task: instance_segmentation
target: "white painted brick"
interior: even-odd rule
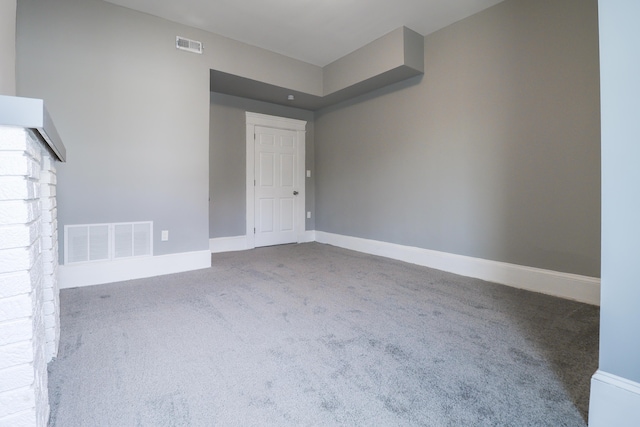
[[[53,335],[47,335],[46,339],[49,341],[55,338],[58,330],[57,325],[58,325],[59,311],[55,309],[55,312],[50,315],[45,316],[45,323],[46,331],[52,331]]]
[[[40,166],[33,158],[25,156],[24,152],[16,151],[2,151],[2,155],[0,157],[0,176],[14,176],[33,177],[37,177]]]
[[[57,216],[57,209],[53,208],[55,209],[47,210],[43,210],[41,213],[41,217],[43,222],[46,223],[51,223]]]
[[[40,188],[40,192],[39,192],[41,200],[41,205],[43,210],[49,210],[53,208],[51,204],[55,199],[55,195],[47,194],[55,190],[55,186],[47,185],[43,184],[40,180],[39,184]],[[54,190],[51,190],[52,187]]]
[[[55,262],[58,258],[54,257],[51,262],[43,263],[43,273],[42,278],[44,286],[45,285],[44,289],[45,289],[54,283],[55,278],[53,273],[49,273],[45,270],[49,270],[53,271],[55,267]],[[53,255],[53,251],[48,251],[46,252]]]
[[[58,334],[56,334],[56,337],[50,341],[47,341],[46,346],[46,360],[48,364],[51,360],[57,356],[58,349],[57,348]]]
[[[0,273],[7,273],[24,270],[29,270],[37,261],[39,257],[39,241],[27,248],[4,249],[0,250]]]
[[[34,323],[34,332],[37,325],[39,321],[40,323],[43,313],[41,313],[42,309],[42,305],[43,303],[41,294],[43,293],[39,289],[41,286],[41,279],[37,283],[33,283],[33,290],[31,294],[32,308],[32,320]]]
[[[43,312],[45,316],[47,315],[54,314],[55,312],[55,308],[52,301],[48,301],[43,303]]]
[[[45,354],[46,348],[45,349],[46,343],[44,329],[41,334],[37,334],[43,338],[33,341],[32,346],[33,358],[34,374],[36,381],[36,389],[40,380],[41,381],[42,377],[46,372]]]
[[[30,130],[27,131],[28,137],[26,143],[26,148],[25,153],[32,158],[37,161],[39,165],[42,163],[42,148],[41,144],[38,140],[33,134]]]
[[[4,177],[0,177],[0,200],[4,201],[15,200],[28,200],[40,197],[41,189],[37,182],[23,177],[14,176]]]
[[[40,235],[44,237],[51,238],[53,238],[56,231],[54,221],[49,222],[43,221],[41,225]],[[55,239],[57,240],[57,235],[55,235]]]
[[[0,417],[4,417],[13,414],[35,407],[35,397],[33,388],[30,386],[0,393]]]
[[[0,369],[3,369],[17,365],[33,362],[33,354],[32,341],[29,340],[0,347]]]
[[[40,173],[40,179],[39,181],[41,185],[46,186],[55,187],[56,185],[56,175],[50,171],[46,170],[41,170]]]
[[[18,127],[0,126],[0,150],[5,151],[25,151],[28,149],[27,144],[29,137],[26,129]]]
[[[19,272],[0,274],[0,298],[31,292],[31,271],[21,271]]]
[[[37,220],[28,224],[24,224],[6,225],[0,226],[0,249],[5,249],[25,247],[30,246],[37,239],[40,234],[40,224]]]
[[[0,225],[23,224],[31,222],[40,217],[40,205],[39,200],[32,200],[28,201],[0,201]]]
[[[48,263],[43,265],[43,278],[45,277],[49,277],[53,276],[54,278],[57,273],[57,266],[56,268],[57,262],[56,264],[52,263]],[[57,259],[57,254],[56,256],[56,261]]]
[[[41,169],[40,172],[40,177],[39,181],[41,185],[46,186],[55,186],[54,182],[51,181],[55,179],[55,174],[50,171],[45,169]]]
[[[31,407],[30,409],[16,413],[6,417],[0,418],[0,427],[30,427],[39,426],[38,422],[36,418],[36,413]],[[39,424],[42,425],[47,425],[45,424]]]
[[[43,221],[42,229],[41,233],[45,235],[53,235],[53,234],[57,229],[57,208],[56,210],[56,214],[52,213],[51,216],[52,217],[50,221]]]
[[[36,262],[33,266],[29,272],[29,279],[30,291],[28,292],[33,292],[42,282],[43,271],[42,267],[43,267],[41,262]]]
[[[54,166],[54,162],[50,155],[48,153],[45,155],[43,155],[41,165],[42,163],[42,170],[47,172],[51,170]]]
[[[32,339],[33,333],[33,328],[31,318],[27,317],[28,318],[17,319],[0,323],[0,346],[12,344]]]
[[[33,343],[33,349],[34,359],[33,363],[36,381],[34,382],[36,389],[42,384],[42,380],[46,373],[45,351],[46,337],[45,330],[42,323],[41,327],[37,334],[37,339]]]
[[[60,333],[59,314],[59,286],[57,280],[58,248],[56,186],[57,179],[55,162],[31,131],[0,126],[0,216],[0,426],[46,426],[49,412],[46,365],[57,353]],[[22,319],[3,320],[21,315]],[[9,407],[11,414],[1,411]],[[27,388],[18,388],[29,383]]]
[[[32,315],[32,306],[33,308],[32,294],[24,294],[0,299],[0,321],[10,321],[16,319],[27,318]]]
[[[41,163],[42,170],[51,173],[55,174],[56,168],[56,163],[57,159],[54,159],[51,153],[48,149],[43,149],[43,153]]]
[[[52,263],[53,261],[53,253],[52,255],[51,251],[47,251],[43,250],[42,253],[42,262],[47,263]]]
[[[56,337],[56,332],[55,327],[51,326],[53,327],[46,327],[45,332],[46,342],[52,342]],[[52,321],[54,320],[54,316],[45,316],[45,322],[48,318]]]
[[[52,235],[52,234],[54,230],[54,224],[51,222],[46,222],[46,221],[42,223],[41,228],[41,233],[44,235]]]
[[[55,205],[55,198],[45,197],[47,198],[42,197],[40,200],[41,204],[41,209],[44,211],[49,211],[53,210],[56,206]]]
[[[42,235],[41,238],[41,247],[43,251],[47,250],[48,251],[52,251],[54,242],[51,236]],[[0,228],[0,230],[0,235],[2,232]]]
[[[5,369],[0,370],[0,392],[3,392],[19,388],[31,386],[34,381],[34,370],[32,364],[24,364]]]
[[[48,184],[42,184],[41,187],[41,197],[55,197],[56,195],[56,187]]]

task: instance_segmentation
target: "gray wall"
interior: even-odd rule
[[[640,251],[640,200],[638,196],[640,187],[640,131],[638,127],[638,100],[640,96],[640,58],[638,51],[640,40],[640,29],[637,22],[640,17],[640,3],[620,0],[600,1],[602,116],[602,274],[601,301],[600,370],[640,383],[640,335],[637,328],[640,323],[640,311],[637,306],[640,299],[640,287],[638,277],[638,255]]]
[[[16,0],[0,0],[0,95],[7,95],[12,96],[16,94],[16,81],[15,77],[16,61],[15,31],[16,27]]]
[[[312,218],[306,220],[306,230],[313,230],[315,226],[314,182],[315,172],[313,167],[314,159],[314,129],[312,112],[223,94],[211,93],[210,120],[210,175],[209,234],[211,238],[240,236],[246,234],[246,111],[303,120],[307,120],[306,144],[305,148],[306,162],[306,169],[312,171],[312,177],[306,179],[306,211],[312,212]]]
[[[180,26],[104,2],[92,0],[81,1],[63,0],[32,1],[26,0],[18,4],[18,91],[20,95],[44,99],[68,152],[68,163],[58,165],[58,213],[59,229],[68,224],[154,220],[154,251],[156,255],[208,249],[208,69],[199,56],[186,54],[175,49],[175,35],[183,30]],[[160,230],[169,230],[169,242],[160,242]]]
[[[323,94],[328,95],[384,73],[397,67],[405,64],[405,47],[410,48],[410,43],[405,44],[405,37],[410,39],[408,34],[422,38],[419,34],[403,27],[401,27],[373,41],[359,49],[325,66],[323,70]],[[416,49],[416,53],[421,57],[421,49]],[[412,55],[407,55],[411,60]]]
[[[181,25],[97,0],[21,0],[18,5],[17,33],[18,95],[44,99],[68,151],[68,163],[58,166],[59,198],[58,218],[60,229],[66,224],[153,220],[155,227],[155,255],[208,249],[209,227],[209,72],[214,69],[305,92],[322,94],[322,68],[210,33]],[[202,56],[175,50],[175,35],[202,41],[205,48]],[[169,230],[169,242],[160,242],[160,230]]]
[[[419,247],[492,260],[590,276],[600,276],[600,166],[597,0],[509,0],[425,37],[425,75],[316,113],[316,230]]]

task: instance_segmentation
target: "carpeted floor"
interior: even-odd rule
[[[213,268],[155,278],[61,291],[62,331],[59,355],[48,367],[52,426],[520,426],[586,426],[590,376],[597,370],[599,308],[315,243],[213,255]]]

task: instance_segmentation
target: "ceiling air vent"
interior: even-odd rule
[[[188,39],[183,37],[177,36],[176,39],[176,48],[178,49],[187,51],[195,53],[202,54],[203,49],[202,42]]]

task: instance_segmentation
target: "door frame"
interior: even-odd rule
[[[295,204],[296,213],[294,220],[294,228],[298,244],[304,241],[305,227],[305,200],[306,188],[305,171],[306,167],[305,158],[305,147],[306,121],[250,112],[246,112],[246,240],[247,249],[255,249],[255,235],[254,231],[255,223],[255,127],[260,126],[278,129],[296,131],[297,155],[296,160],[297,164],[296,177],[300,187]]]

